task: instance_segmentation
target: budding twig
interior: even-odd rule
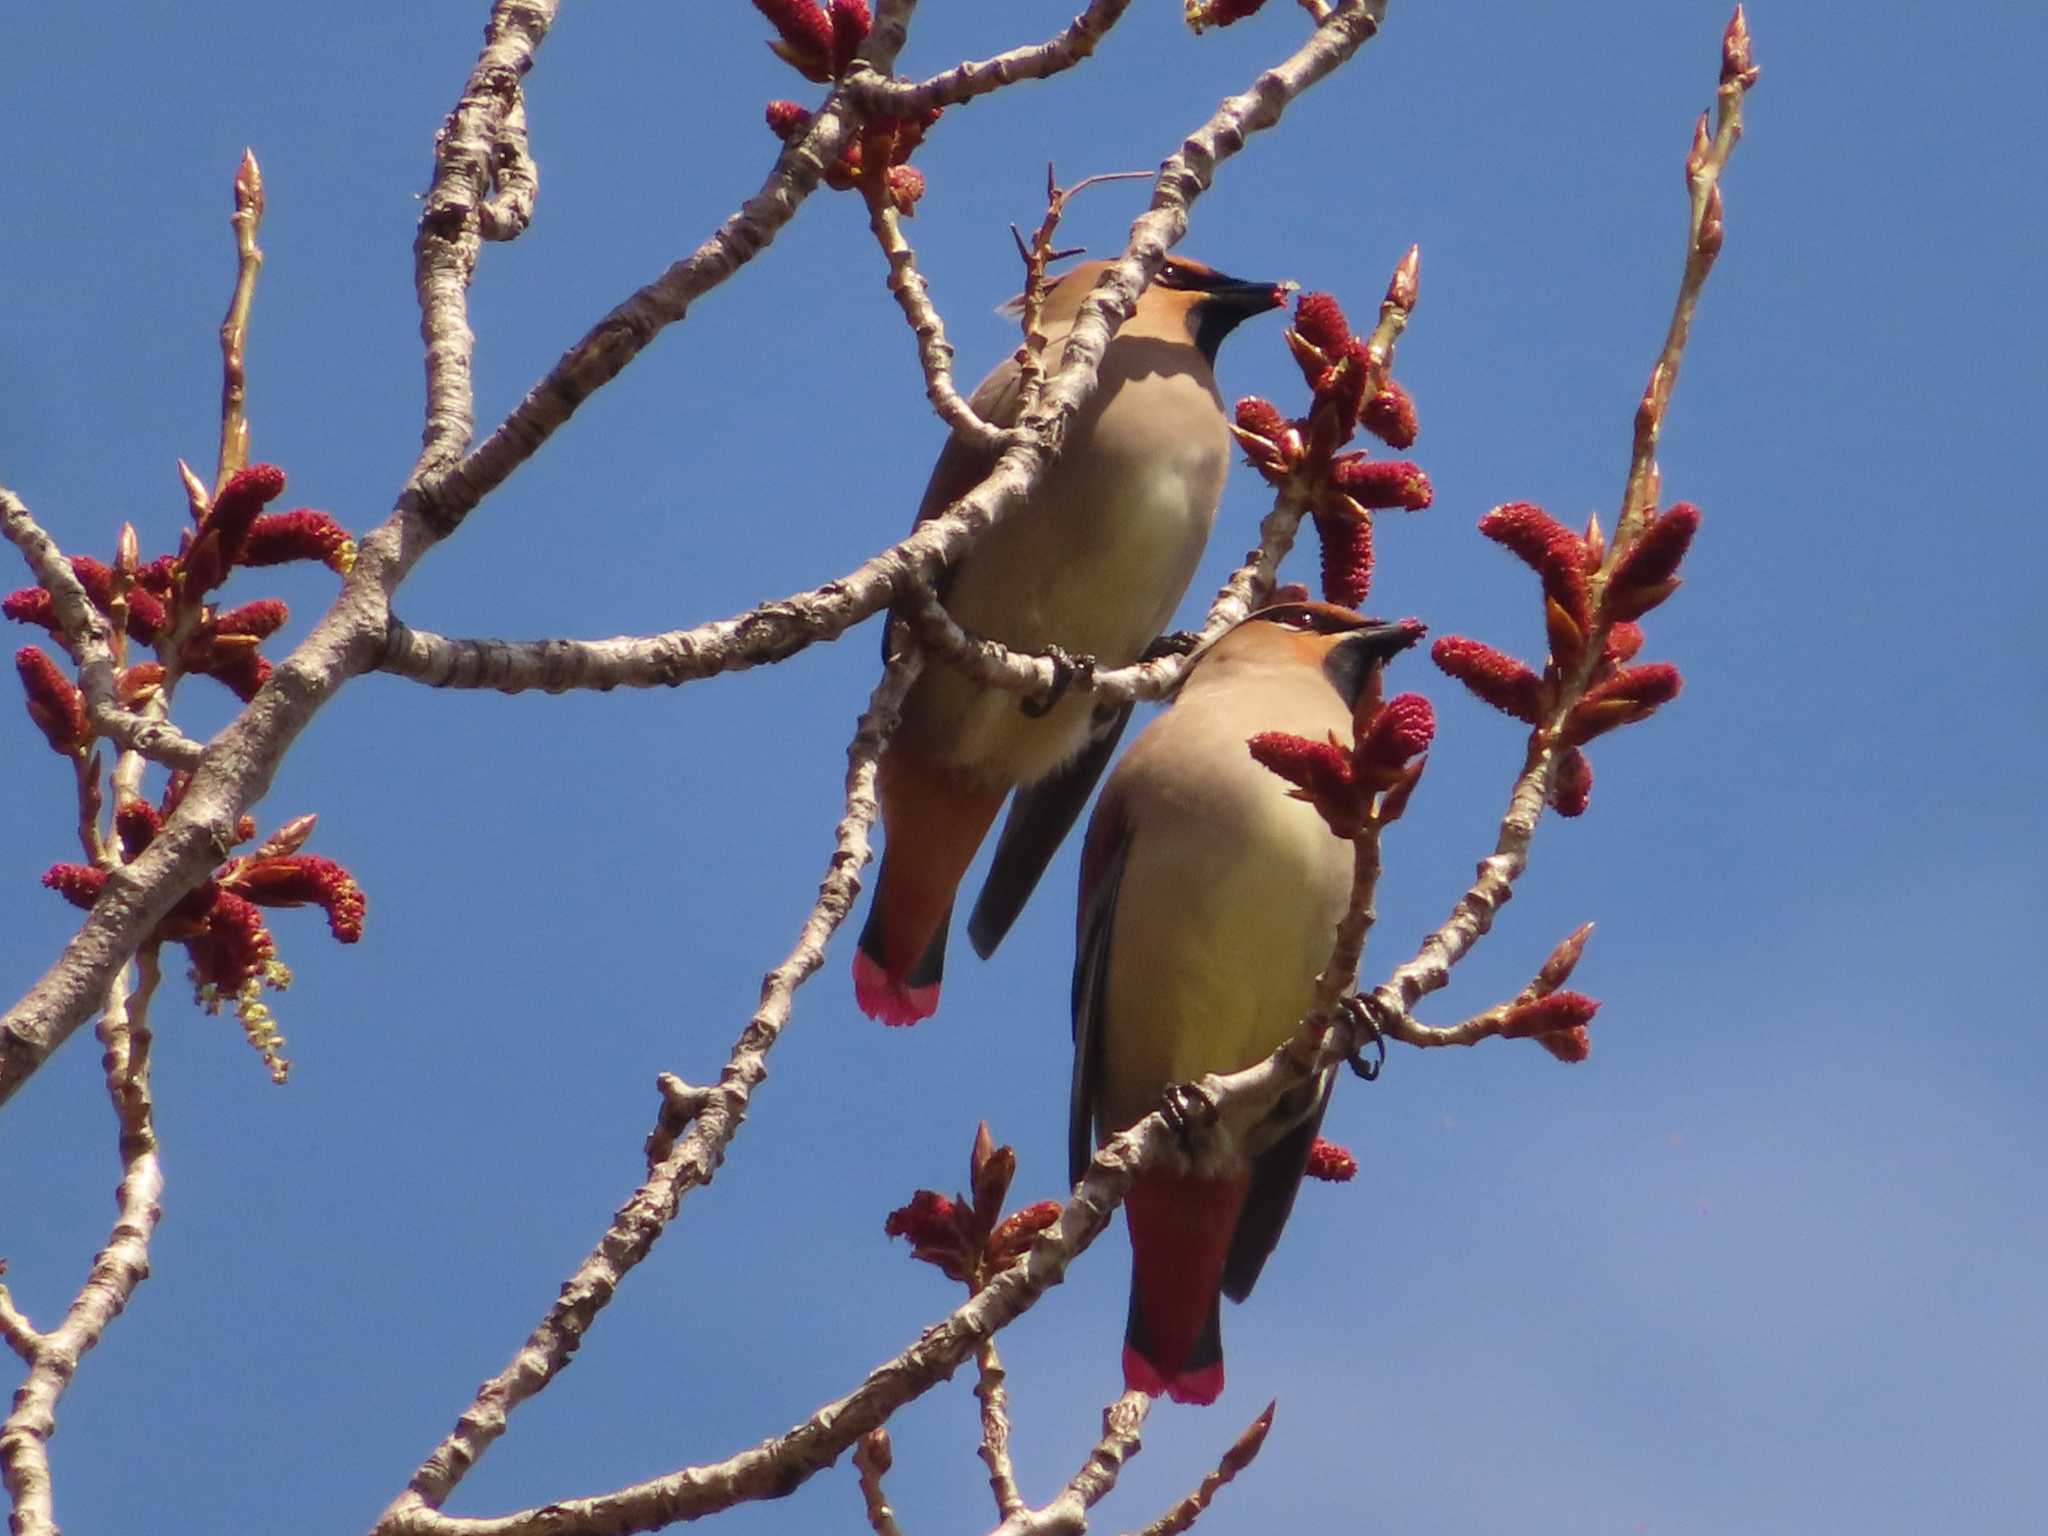
[[[1206,1476],[1195,1491],[1142,1530],[1137,1536],[1178,1536],[1189,1529],[1211,1503],[1218,1491],[1249,1466],[1262,1447],[1272,1423],[1277,1403],[1269,1402],[1267,1406],[1223,1456],[1214,1470]]]
[[[167,723],[124,710],[115,700],[113,634],[109,620],[93,605],[64,554],[16,496],[0,486],[0,530],[21,552],[39,584],[50,592],[62,641],[80,668],[80,684],[94,731],[125,749],[167,766],[189,769],[197,765],[204,748]]]
[[[1566,753],[1561,738],[1566,718],[1583,697],[1598,666],[1609,625],[1598,591],[1636,543],[1656,503],[1658,477],[1654,453],[1698,296],[1721,244],[1718,231],[1702,245],[1710,211],[1719,216],[1718,177],[1740,134],[1742,98],[1756,78],[1742,12],[1739,6],[1724,39],[1724,65],[1718,99],[1720,130],[1710,141],[1700,132],[1687,165],[1692,201],[1688,244],[1673,318],[1636,419],[1630,472],[1614,537],[1600,572],[1593,578],[1596,622],[1576,663],[1564,670],[1551,708],[1530,736],[1524,766],[1514,782],[1492,854],[1480,863],[1476,880],[1457,901],[1449,918],[1424,940],[1413,958],[1396,969],[1372,996],[1377,1012],[1397,1018],[1407,1014],[1419,999],[1448,985],[1451,970],[1489,928],[1527,866],[1530,845]]]
[[[1700,294],[1724,240],[1720,178],[1742,132],[1742,105],[1757,79],[1744,12],[1738,4],[1724,36],[1722,74],[1716,98],[1716,123],[1710,139],[1705,116],[1700,119],[1686,167],[1690,206],[1686,255],[1671,322],[1636,414],[1630,463],[1612,549],[1605,569],[1609,570],[1657,507],[1656,450]]]
[[[946,337],[943,321],[930,300],[927,285],[916,264],[915,253],[902,232],[898,211],[892,206],[882,165],[870,166],[860,183],[869,211],[869,226],[889,263],[888,285],[917,339],[920,363],[932,407],[957,436],[990,457],[999,452],[1007,441],[1004,431],[981,418],[956,387],[952,371],[953,349]]]
[[[96,1256],[85,1281],[58,1326],[46,1333],[36,1333],[0,1290],[0,1333],[30,1367],[0,1428],[0,1477],[13,1501],[12,1530],[19,1536],[57,1536],[47,1444],[56,1430],[56,1405],[77,1374],[82,1359],[98,1342],[149,1273],[149,1243],[161,1211],[162,1180],[146,1072],[147,1026],[131,1016],[126,972],[120,972],[104,994],[98,1031],[104,1049],[103,1066],[118,1125],[123,1175],[116,1193],[119,1214],[107,1243]]]
[[[861,1438],[855,1449],[854,1462],[869,1524],[876,1536],[902,1536],[893,1511],[887,1502],[881,1481],[893,1463],[890,1438],[886,1429],[876,1428]]]
[[[1041,329],[1049,263],[1078,252],[1056,251],[1052,241],[1069,203],[1083,191],[1097,184],[1151,177],[1149,172],[1102,173],[1088,177],[1068,189],[1058,187],[1054,166],[1048,162],[1046,213],[1032,240],[1027,245],[1013,224],[1012,233],[1025,264],[1026,278],[1021,298],[1020,325],[1024,338],[1014,356],[1018,369],[1018,416],[1026,415],[1036,406],[1044,378],[1043,353],[1046,339]]]
[[[980,1406],[982,1437],[978,1453],[986,1466],[999,1520],[1009,1520],[1027,1507],[1018,1484],[1009,1448],[1011,1429],[1009,1418],[1005,1371],[993,1338],[976,1350],[977,1378],[974,1392]]]
[[[252,150],[246,148],[234,180],[234,213],[231,219],[237,250],[237,275],[230,302],[219,332],[223,366],[219,454],[213,494],[218,495],[230,478],[248,464],[249,432],[246,414],[245,342],[254,289],[264,256],[256,240],[265,208],[265,196],[261,172]]]
[[[857,63],[847,76],[844,84],[852,100],[869,116],[913,117],[934,108],[958,105],[1017,82],[1047,78],[1083,62],[1127,9],[1131,0],[1093,0],[1062,32],[1040,44],[1023,46],[984,60],[968,61],[919,83],[893,79],[868,66]]]

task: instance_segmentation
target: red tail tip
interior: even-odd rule
[[[1154,1397],[1164,1395],[1176,1402],[1194,1405],[1210,1405],[1220,1396],[1224,1383],[1224,1370],[1221,1360],[1170,1379],[1163,1375],[1155,1365],[1127,1344],[1123,1352],[1123,1366],[1126,1389],[1143,1391]]]
[[[941,987],[936,983],[920,987],[907,986],[902,980],[890,977],[876,960],[863,951],[856,953],[853,966],[854,983],[857,1004],[865,1015],[890,1026],[911,1026],[936,1012]]]

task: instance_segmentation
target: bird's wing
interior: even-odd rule
[[[956,435],[950,435],[937,458],[912,527],[939,516],[946,508],[976,487],[995,464],[995,455],[978,448]],[[979,385],[968,402],[978,416],[996,427],[1007,427],[1015,423],[1020,398],[1020,377],[1014,358],[999,365]],[[936,584],[936,593],[943,602],[953,572],[942,572]],[[884,663],[888,660],[888,626],[884,624],[881,643]]]
[[[1075,1053],[1070,1102],[1069,1149],[1071,1182],[1078,1182],[1092,1158],[1094,1107],[1101,1069],[1111,943],[1118,890],[1129,853],[1129,833],[1112,783],[1090,824],[1083,853],[1072,1005]]]
[[[1110,760],[1134,707],[1128,702],[1119,709],[1098,711],[1091,721],[1089,740],[1078,754],[1048,776],[1016,792],[983,887],[969,920],[968,933],[977,955],[986,960],[1002,942],[1076,820]]]

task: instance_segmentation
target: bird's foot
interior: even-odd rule
[[[1175,655],[1185,656],[1191,653],[1199,642],[1200,637],[1196,632],[1183,630],[1166,633],[1156,638],[1144,651],[1139,658],[1141,662],[1148,662]]]
[[[1386,1060],[1386,1038],[1383,1022],[1386,1016],[1382,1005],[1373,994],[1355,994],[1342,1000],[1339,1006],[1347,1014],[1362,1037],[1361,1045],[1348,1057],[1348,1063],[1355,1075],[1367,1082],[1378,1078]],[[1369,1048],[1375,1050],[1374,1059],[1367,1060],[1366,1052]]]
[[[1219,1117],[1215,1101],[1197,1085],[1190,1083],[1169,1084],[1162,1096],[1160,1111],[1185,1152],[1192,1154],[1194,1141],[1199,1134],[1213,1126]]]
[[[1028,718],[1041,718],[1059,704],[1076,680],[1091,680],[1097,664],[1095,656],[1085,654],[1071,654],[1057,646],[1047,646],[1043,655],[1053,666],[1053,678],[1050,688],[1042,697],[1024,697],[1019,700],[1020,711]]]

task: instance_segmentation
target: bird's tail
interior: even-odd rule
[[[877,785],[886,835],[886,851],[853,967],[857,1003],[866,1015],[892,1025],[912,1024],[937,1010],[952,904],[959,884],[1002,804],[1007,790],[974,784],[945,762],[905,746],[890,746],[879,765]]]
[[[1126,1387],[1186,1403],[1211,1404],[1222,1391],[1224,1377],[1220,1333],[1220,1294],[1224,1265],[1250,1182],[1247,1175],[1218,1179],[1147,1172],[1135,1180],[1124,1202],[1133,1248],[1132,1286],[1123,1360]]]

